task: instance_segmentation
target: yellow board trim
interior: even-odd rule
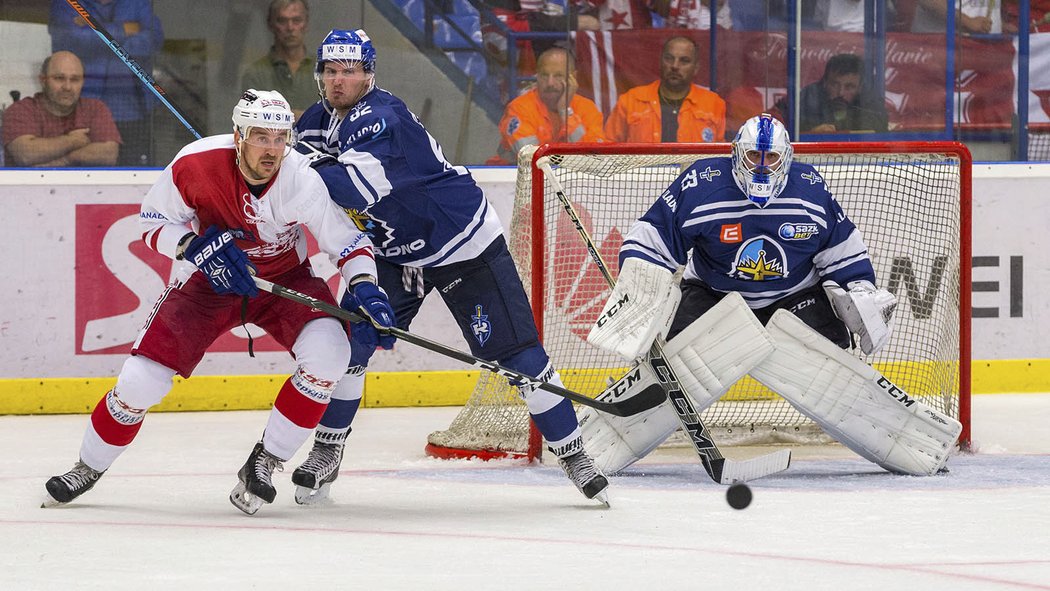
[[[367,374],[363,407],[461,406],[467,401],[479,376],[479,371],[423,371],[419,372],[372,372]],[[197,376],[187,379],[176,377],[173,390],[154,411],[256,410],[269,408],[287,375],[250,375],[246,376]],[[0,379],[0,414],[10,415],[90,413],[102,395],[114,386],[116,378],[94,378]],[[1050,359],[1026,360],[982,360],[972,362],[972,390],[974,394],[1050,392]],[[580,370],[563,374],[567,387],[582,386],[594,372]],[[895,372],[890,368],[885,368],[888,375]]]

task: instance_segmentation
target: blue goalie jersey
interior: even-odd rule
[[[446,160],[439,145],[402,101],[386,91],[374,87],[341,120],[331,116],[319,101],[310,107],[296,123],[297,140],[338,158],[338,165],[322,166],[317,169],[335,200],[371,238],[377,255],[395,264],[414,267],[435,267],[477,258],[503,231],[499,218],[466,168],[452,165]]]
[[[750,201],[734,182],[730,158],[712,158],[698,161],[681,174],[629,231],[620,252],[621,265],[627,257],[637,257],[672,270],[687,264],[683,278],[699,280],[718,292],[740,292],[751,308],[759,309],[829,278],[844,287],[851,281],[866,280],[875,284],[875,274],[860,232],[848,218],[830,192],[822,176],[811,165],[793,162],[784,191],[762,208]]]

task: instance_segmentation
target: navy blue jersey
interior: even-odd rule
[[[637,257],[672,270],[688,263],[683,277],[698,280],[719,292],[740,292],[751,308],[761,308],[829,278],[844,286],[855,280],[875,281],[874,271],[861,235],[833,197],[822,177],[812,166],[797,162],[791,165],[788,181],[782,193],[763,208],[750,201],[734,182],[730,157],[702,159],[683,172],[632,227],[621,248],[620,263],[629,257]]]
[[[317,168],[335,201],[345,208],[361,229],[370,234],[377,255],[399,265],[415,267],[434,267],[476,258],[503,232],[499,219],[466,168],[452,165],[446,160],[439,145],[402,101],[385,90],[373,88],[341,120],[331,116],[319,102],[310,107],[296,123],[297,139],[317,149],[338,157],[339,164]]]

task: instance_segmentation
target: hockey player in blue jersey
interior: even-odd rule
[[[878,284],[863,236],[835,200],[820,172],[810,165],[793,161],[793,150],[785,127],[766,113],[746,121],[735,138],[731,156],[700,159],[679,175],[629,231],[620,250],[620,278],[587,341],[635,360],[658,339],[667,338],[665,354],[699,412],[714,403],[732,384],[713,379],[713,369],[746,362],[740,369],[778,393],[845,446],[892,472],[928,475],[942,469],[961,427],[957,421],[909,398],[880,373],[842,349],[852,348],[854,334],[864,355],[874,354],[889,341],[895,297]],[[581,413],[584,437],[600,468],[611,474],[650,452],[679,426],[676,416],[666,406],[628,418],[606,417],[586,410]],[[760,343],[737,343],[756,318],[765,328],[767,339]],[[717,339],[699,329],[717,322],[740,322]],[[637,319],[652,309],[669,311],[639,328]],[[772,352],[745,360],[748,347]],[[680,286],[674,286],[674,272],[684,267]],[[683,343],[691,343],[689,355],[677,354]]]
[[[407,329],[425,297],[435,287],[457,321],[474,355],[556,384],[562,383],[540,343],[527,297],[507,247],[501,223],[466,168],[449,164],[437,143],[403,101],[375,85],[376,52],[366,32],[359,30],[331,30],[318,49],[316,77],[323,98],[304,113],[296,125],[299,142],[325,155],[316,157],[316,167],[335,199],[371,236],[375,249],[379,285],[388,293],[399,327]],[[365,368],[377,345],[388,349],[394,342],[366,325],[353,328],[351,368],[341,380],[316,431],[315,444],[307,460],[292,474],[300,503],[326,497],[329,484],[336,479],[344,444],[361,398]],[[541,390],[519,385],[531,415],[567,475],[586,497],[604,501],[607,481],[584,450],[575,411],[569,401]],[[343,299],[344,307],[354,308],[352,286]]]

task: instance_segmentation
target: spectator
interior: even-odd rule
[[[999,0],[968,0],[955,5],[962,8],[956,10],[956,31],[965,34],[999,34],[1003,32]],[[918,0],[912,22],[912,32],[919,33],[946,33],[947,0]]]
[[[305,35],[308,24],[309,10],[306,0],[272,0],[269,6],[267,25],[273,36],[273,43],[269,53],[249,66],[245,72],[241,86],[245,88],[264,88],[277,90],[288,100],[297,119],[306,108],[318,100],[318,91],[314,76],[315,60],[305,46]]]
[[[116,164],[121,137],[108,108],[100,100],[80,97],[84,82],[84,68],[77,56],[68,51],[58,51],[44,60],[39,77],[43,92],[17,102],[4,111],[2,126],[5,161],[9,166],[40,167],[112,166]]]
[[[827,61],[822,79],[804,87],[799,95],[800,107],[799,131],[810,133],[832,133],[842,131],[864,131],[885,132],[888,128],[888,117],[884,102],[881,97],[872,96],[864,89],[862,80],[863,62],[859,56],[852,54],[837,54]],[[787,99],[783,98],[774,106],[774,114],[791,128],[789,121],[791,112]]]
[[[578,86],[575,76],[575,65],[571,54],[567,49],[556,47],[543,52],[537,60],[537,82],[535,87],[509,103],[500,122],[501,142],[499,148],[499,155],[503,163],[515,164],[518,151],[524,146],[557,141],[566,142],[587,142],[604,141],[602,115],[593,101],[576,94]]]
[[[817,13],[816,17],[818,22],[823,24],[823,29],[829,31],[858,32],[864,32],[865,16],[864,12],[865,0],[818,0],[816,9]]]
[[[636,87],[621,95],[605,126],[605,133],[608,141],[657,143],[662,142],[707,142],[722,141],[725,131],[726,102],[715,93],[692,83],[698,68],[698,48],[693,39],[676,35],[665,42],[661,56],[660,78],[650,84]]]
[[[53,52],[64,50],[71,51],[83,60],[84,74],[83,97],[101,99],[109,109],[123,139],[118,162],[122,166],[148,166],[152,164],[152,115],[155,99],[151,92],[94,32],[84,19],[63,0],[52,0],[49,27]],[[120,46],[148,73],[153,69],[153,54],[160,49],[163,39],[161,24],[154,14],[150,0],[80,0],[80,4],[109,32]]]
[[[652,10],[664,18],[664,28],[671,28],[701,30],[709,30],[711,22],[710,5],[711,0],[652,0]],[[732,14],[730,6],[726,0],[717,0],[716,25],[724,29],[732,29]]]
[[[1030,32],[1050,32],[1050,0],[1031,0],[1029,10]],[[1003,26],[1004,32],[1015,34],[1018,32],[1019,11],[1019,0],[1006,0],[1003,4],[1004,21]]]

